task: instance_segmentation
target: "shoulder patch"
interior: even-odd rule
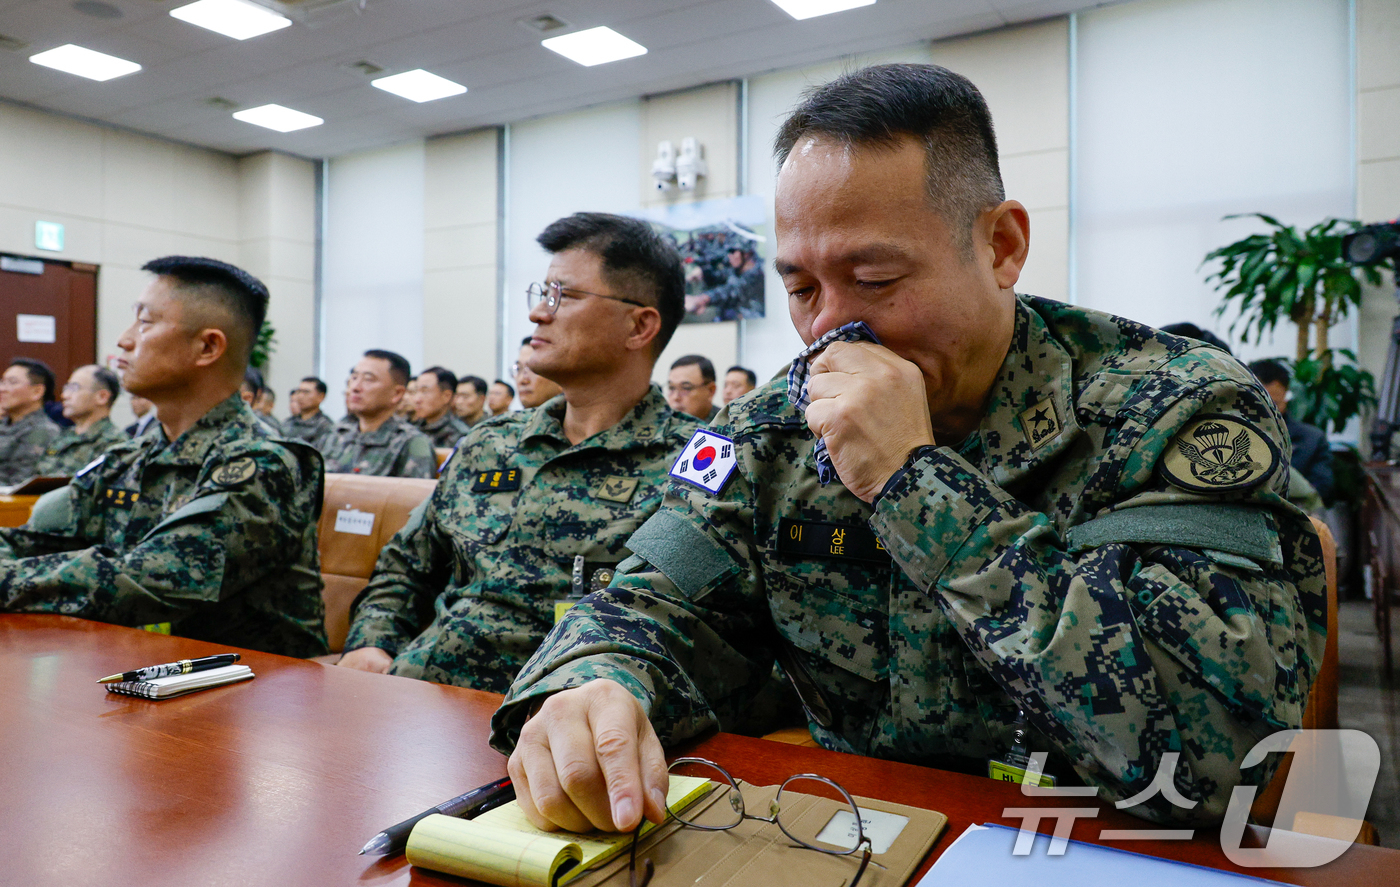
[[[1280,459],[1278,449],[1272,440],[1251,423],[1237,416],[1207,414],[1196,417],[1177,434],[1158,461],[1158,468],[1164,479],[1176,487],[1193,492],[1216,492],[1248,489],[1260,483],[1274,471]]]
[[[256,464],[251,457],[241,457],[232,460],[217,468],[211,475],[212,482],[221,486],[230,486],[242,483],[252,478],[257,472]]]
[[[737,468],[737,457],[732,439],[705,429],[698,429],[692,436],[677,458],[668,474],[672,478],[687,482],[713,495],[719,494]]]

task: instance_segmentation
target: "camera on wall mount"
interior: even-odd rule
[[[1390,461],[1392,436],[1400,427],[1400,315],[1393,320],[1390,342],[1384,374],[1378,380],[1379,395],[1376,415],[1370,435],[1372,460]],[[1344,237],[1341,244],[1342,256],[1347,262],[1356,265],[1372,265],[1384,262],[1400,260],[1400,219],[1363,226]],[[1397,280],[1396,298],[1400,302],[1400,280]]]
[[[651,172],[655,190],[659,192],[669,192],[678,187],[682,191],[694,191],[700,177],[707,175],[708,169],[702,153],[702,147],[695,137],[682,138],[679,154],[672,140],[662,140],[658,145],[657,156],[653,162]]]
[[[657,156],[652,165],[651,174],[653,178],[655,190],[659,192],[667,192],[673,189],[676,181],[677,173],[676,153],[674,144],[669,140],[664,140],[659,143]]]
[[[1391,259],[1400,258],[1400,219],[1364,226],[1345,236],[1342,241],[1342,255],[1349,263],[1357,265],[1368,265]]]

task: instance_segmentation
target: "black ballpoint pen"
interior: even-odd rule
[[[468,819],[513,800],[515,793],[509,777],[503,777],[429,809],[409,819],[388,828],[376,835],[361,849],[360,854],[374,854],[385,855],[402,852],[405,848],[414,825],[429,815],[440,814]]]
[[[201,671],[233,664],[241,659],[241,654],[222,654],[190,660],[185,660],[154,666],[147,667],[101,678],[97,683],[111,683],[121,681],[147,681],[156,678]]]

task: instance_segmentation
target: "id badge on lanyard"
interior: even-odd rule
[[[1017,719],[1014,725],[1013,745],[1006,755],[999,759],[994,757],[988,759],[988,776],[993,779],[1021,784],[1028,783],[1036,787],[1051,788],[1056,785],[1056,778],[1043,772],[1036,761],[1032,758],[1026,744],[1027,726],[1024,709],[1018,711]]]

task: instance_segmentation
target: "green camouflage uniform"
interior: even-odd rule
[[[299,416],[292,416],[282,423],[284,433],[286,437],[305,442],[324,452],[329,442],[329,438],[334,434],[335,424],[319,409],[312,418],[306,419]]]
[[[508,750],[534,697],[601,677],[615,679],[641,698],[666,745],[733,720],[779,650],[789,654],[814,737],[829,748],[923,764],[953,762],[986,773],[985,759],[1006,755],[1021,708],[1030,727],[1029,751],[1049,752],[1049,771],[1082,779],[1112,801],[1127,798],[1150,785],[1164,751],[1181,752],[1174,785],[1202,803],[1188,813],[1155,796],[1131,811],[1156,820],[1219,820],[1234,784],[1268,778],[1272,764],[1240,774],[1239,762],[1260,737],[1298,724],[1324,643],[1326,599],[1320,544],[1306,518],[1281,497],[1288,479],[1287,436],[1280,416],[1245,368],[1210,348],[1120,318],[1035,298],[1020,297],[1013,340],[978,428],[959,445],[923,449],[888,484],[872,509],[838,484],[818,485],[810,430],[777,384],[735,401],[713,427],[736,442],[737,470],[718,496],[673,482],[666,507],[628,542],[638,557],[622,565],[616,585],[573,608],[518,677],[494,723],[493,745]]]
[[[60,427],[40,408],[13,422],[6,418],[0,421],[0,485],[17,485],[36,475],[38,463],[49,446],[60,433]]]
[[[438,422],[431,425],[420,423],[419,428],[430,438],[434,447],[451,448],[455,446],[460,437],[470,430],[468,426],[449,409]]]
[[[39,461],[36,474],[44,476],[71,476],[116,445],[128,442],[131,438],[108,419],[104,417],[96,422],[85,435],[73,428],[65,429],[46,450]]]
[[[616,564],[628,554],[624,542],[661,504],[665,474],[675,454],[696,426],[692,418],[671,411],[655,385],[622,422],[574,446],[563,432],[564,397],[556,397],[538,409],[513,413],[476,425],[447,464],[433,494],[382,551],[369,585],[357,600],[345,650],[374,645],[395,656],[392,673],[502,693],[554,622],[554,603],[569,594],[576,556],[584,557],[583,581],[605,584]]]
[[[56,613],[127,625],[168,623],[177,635],[298,657],[327,653],[316,537],[322,497],[321,457],[304,443],[273,440],[236,393],[212,409],[172,444],[160,429],[110,449],[101,462],[80,473],[70,485],[41,497],[25,527],[0,530],[0,611]]]
[[[254,411],[256,418],[260,422],[276,437],[285,437],[280,421],[274,417]]]
[[[326,468],[327,472],[401,477],[432,478],[436,476],[436,462],[431,440],[416,426],[391,415],[380,427],[369,433],[361,433],[356,419],[352,424],[338,425],[328,441],[325,451]]]

